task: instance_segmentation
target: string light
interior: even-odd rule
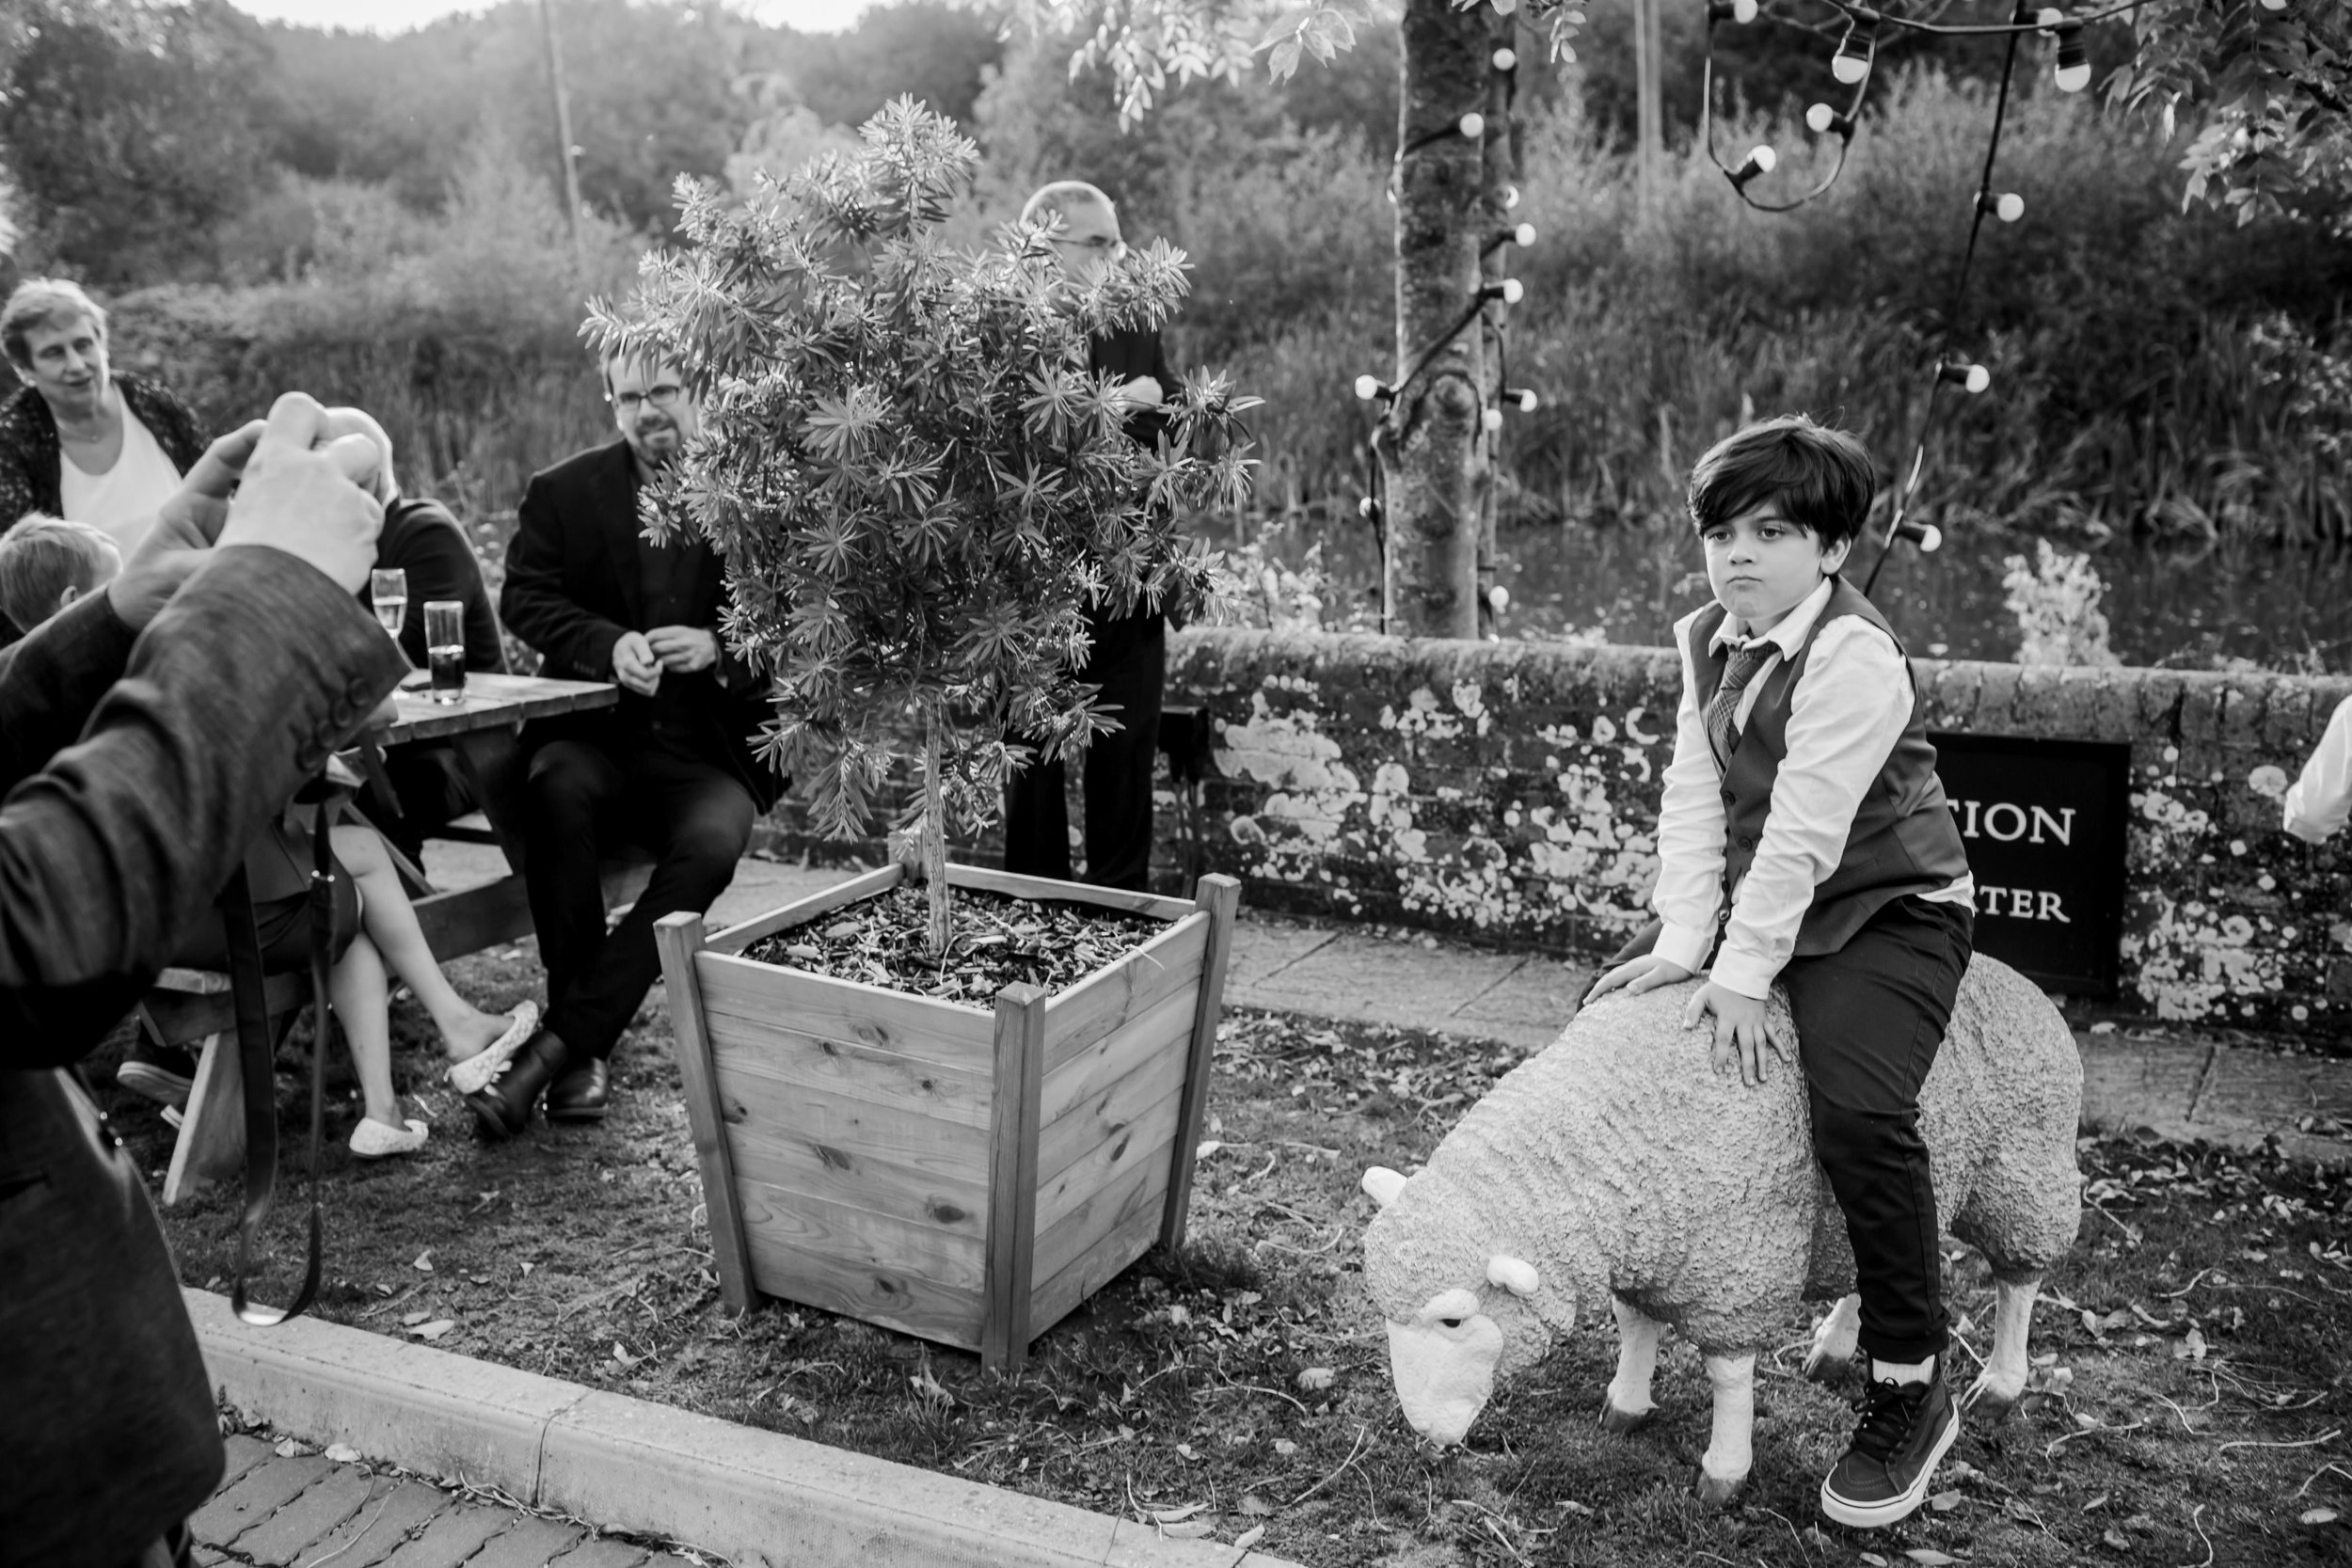
[[[1740,189],[1759,176],[1770,172],[1776,166],[1777,154],[1770,145],[1760,144],[1751,150],[1744,161],[1735,169],[1726,171],[1735,189]]]
[[[1370,402],[1377,399],[1384,402],[1393,401],[1397,388],[1383,383],[1375,375],[1366,373],[1359,375],[1354,384],[1355,391],[1359,400]]]
[[[1832,73],[1839,83],[1849,86],[1860,85],[1870,75],[1875,57],[1877,17],[1872,11],[1849,12],[1850,21],[1832,63]]]
[[[2055,82],[2059,90],[2072,93],[2083,90],[2090,83],[2091,73],[2086,52],[2081,26],[2076,24],[2059,28]]]
[[[1516,209],[1520,199],[1520,193],[1516,185],[1505,186],[1503,204],[1506,210]]]
[[[1500,408],[1489,407],[1483,411],[1481,417],[1482,429],[1490,435],[1501,431],[1503,421],[1502,414]]]
[[[1948,358],[1938,364],[1937,373],[1942,382],[1961,386],[1970,395],[1980,394],[1991,387],[1990,372],[1984,366]]]
[[[1855,133],[1856,125],[1852,118],[1836,110],[1828,103],[1816,103],[1807,109],[1805,118],[1808,127],[1817,135],[1836,134],[1849,142]]]
[[[1710,23],[1728,19],[1743,26],[1755,21],[1759,12],[1758,0],[1712,0],[1708,9]]]
[[[1516,69],[1518,58],[1515,51],[1507,46],[1497,48],[1492,56],[1492,66],[1498,71],[1507,72]]]
[[[1985,192],[1979,192],[1977,199],[1979,210],[1994,216],[2004,223],[2014,223],[2023,216],[2025,210],[2024,198],[2015,193],[2003,193],[1997,196]]]
[[[1933,553],[1939,549],[1942,542],[1941,531],[1935,524],[1908,520],[1898,524],[1894,530],[1894,536],[1913,543],[1924,553]]]
[[[1502,394],[1505,401],[1515,405],[1518,411],[1524,414],[1533,414],[1539,405],[1538,394],[1531,388],[1505,388]]]
[[[1499,299],[1507,306],[1515,306],[1520,302],[1524,293],[1523,286],[1518,278],[1505,278],[1498,282],[1483,286],[1478,295],[1481,301]]]
[[[1485,119],[1483,114],[1473,111],[1462,116],[1458,123],[1460,135],[1467,139],[1476,140],[1484,135]]]
[[[1380,511],[1379,502],[1373,497],[1368,495],[1359,499],[1359,515],[1369,521],[1377,520]]]

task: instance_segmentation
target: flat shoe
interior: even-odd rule
[[[501,1074],[516,1053],[536,1029],[539,1014],[537,1003],[526,1000],[514,1008],[510,1027],[480,1053],[451,1065],[446,1079],[461,1095],[470,1095],[485,1087]]]
[[[349,1143],[352,1152],[360,1159],[373,1160],[412,1153],[421,1148],[429,1139],[429,1129],[426,1123],[417,1118],[406,1118],[405,1131],[396,1131],[372,1118],[363,1118],[353,1131]]]

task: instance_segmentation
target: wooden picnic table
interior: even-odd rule
[[[525,881],[522,825],[528,813],[526,762],[518,734],[524,721],[614,705],[618,690],[611,684],[469,673],[463,701],[444,705],[431,700],[425,673],[418,672],[396,693],[397,721],[377,735],[387,748],[435,741],[453,743],[482,810],[483,827],[461,820],[435,836],[497,845],[508,862],[507,875],[472,887],[440,890],[395,851],[428,944],[441,962],[530,935],[532,929]],[[181,1046],[205,1042],[163,1190],[167,1205],[207,1180],[234,1179],[244,1165],[242,1087],[229,976],[221,972],[167,969],[140,1006],[141,1025],[160,1043]],[[272,1018],[288,1018],[310,999],[308,971],[269,975],[266,990]],[[607,903],[632,899],[644,882],[644,863],[615,863],[605,867]]]

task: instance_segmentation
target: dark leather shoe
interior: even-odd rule
[[[566,1070],[569,1053],[561,1038],[543,1028],[535,1032],[516,1053],[502,1073],[487,1086],[466,1097],[483,1135],[496,1142],[514,1137],[527,1129],[534,1104],[550,1083]]]
[[[547,1114],[550,1122],[599,1122],[606,1117],[609,1101],[609,1066],[603,1059],[593,1059],[570,1069],[551,1084],[547,1095]]]

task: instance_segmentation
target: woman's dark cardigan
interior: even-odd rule
[[[61,515],[61,446],[54,415],[36,388],[25,386],[0,406],[0,531],[31,511]],[[131,412],[138,418],[183,476],[192,468],[207,448],[193,413],[179,398],[155,381],[121,372],[111,378]]]

